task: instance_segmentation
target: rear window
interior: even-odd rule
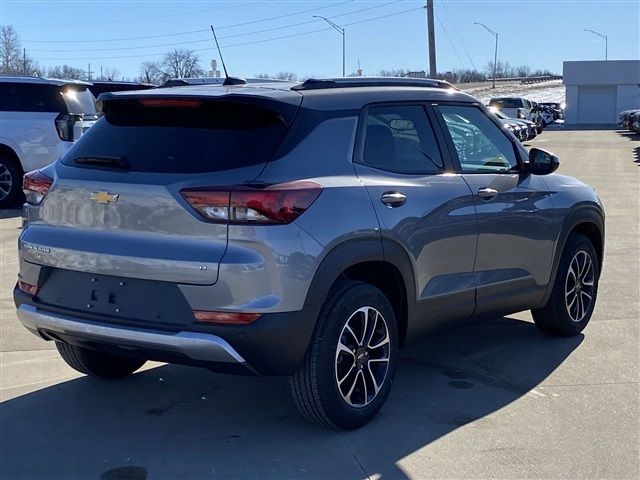
[[[517,98],[506,98],[502,99],[492,99],[489,105],[495,107],[502,109],[507,108],[522,108],[523,106],[522,100]]]
[[[88,168],[104,168],[89,164],[77,159],[98,158],[118,158],[126,170],[161,173],[202,173],[226,170],[264,163],[268,161],[286,134],[287,129],[278,113],[265,108],[239,103],[219,101],[203,103],[191,108],[143,106],[136,101],[106,103],[106,114],[64,154],[60,161],[66,165]]]

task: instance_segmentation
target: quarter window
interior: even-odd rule
[[[443,160],[432,128],[423,106],[381,106],[369,108],[366,120],[365,142],[363,156],[363,163],[371,167],[387,171],[405,174],[427,174],[440,172],[443,168]]]
[[[492,122],[483,111],[476,107],[466,106],[440,105],[438,107],[441,113],[456,150],[463,172],[505,172],[518,165],[513,144],[497,125]]]
[[[0,110],[5,111],[28,112],[60,112],[64,111],[64,103],[57,87],[51,85],[35,84],[24,84],[9,82],[2,82],[0,85]]]

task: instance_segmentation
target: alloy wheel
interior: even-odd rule
[[[0,200],[5,199],[10,193],[13,182],[12,174],[5,164],[0,163]]]
[[[570,263],[565,282],[565,305],[568,313],[572,321],[579,322],[586,316],[591,306],[593,300],[594,290],[594,268],[592,260],[589,254],[583,250],[579,250],[574,256]]]
[[[364,407],[371,403],[377,396],[385,381],[388,373],[391,349],[389,331],[386,320],[378,310],[370,306],[364,306],[352,313],[342,329],[337,345],[335,359],[335,378],[338,389],[343,399],[348,405],[358,408]]]

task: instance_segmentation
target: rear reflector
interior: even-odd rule
[[[202,105],[202,101],[198,100],[190,99],[177,99],[173,98],[165,99],[160,98],[158,99],[141,99],[137,101],[144,107],[161,107],[184,108],[196,108]]]
[[[272,185],[265,188],[237,187],[225,190],[216,188],[193,188],[185,189],[180,192],[184,199],[206,220],[214,222],[229,222],[239,224],[288,224],[292,222],[306,211],[320,195],[322,187],[314,182],[302,181],[295,181],[287,183]]]
[[[17,285],[19,290],[29,295],[35,296],[38,294],[39,290],[38,286],[32,285],[22,281],[18,281]]]
[[[224,312],[202,311],[193,310],[193,314],[198,322],[208,323],[225,324],[246,325],[252,323],[263,315],[259,313],[244,313]]]
[[[25,195],[27,203],[34,205],[40,204],[43,199],[47,194],[53,182],[51,178],[37,170],[35,170],[25,174],[23,177],[23,191]]]

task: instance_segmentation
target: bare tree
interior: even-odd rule
[[[22,53],[21,43],[17,33],[11,25],[3,25],[0,29],[0,66],[2,73],[11,74],[20,73],[22,61]]]
[[[296,81],[298,76],[294,73],[286,71],[280,71],[275,75],[275,79]]]
[[[162,71],[161,65],[157,62],[149,61],[144,61],[140,66],[140,73],[138,79],[141,82],[145,83],[160,84],[164,82],[168,77]]]
[[[52,78],[66,79],[83,80],[87,79],[86,71],[85,70],[67,65],[58,66],[53,67],[48,70],[47,75]]]
[[[9,25],[4,25],[0,27],[0,73],[5,74],[40,75],[42,73],[37,62],[24,53],[19,36],[13,26]]]
[[[389,70],[381,70],[378,74],[379,76],[384,77],[404,77],[409,71],[410,70],[402,69],[391,69]]]
[[[101,75],[95,80],[109,81],[113,80],[117,80],[120,75],[120,73],[118,69],[114,68],[108,68],[103,70]]]
[[[200,61],[199,57],[194,51],[185,49],[174,49],[165,54],[162,63],[162,69],[163,73],[172,78],[185,78],[203,76],[204,72],[199,63]]]

